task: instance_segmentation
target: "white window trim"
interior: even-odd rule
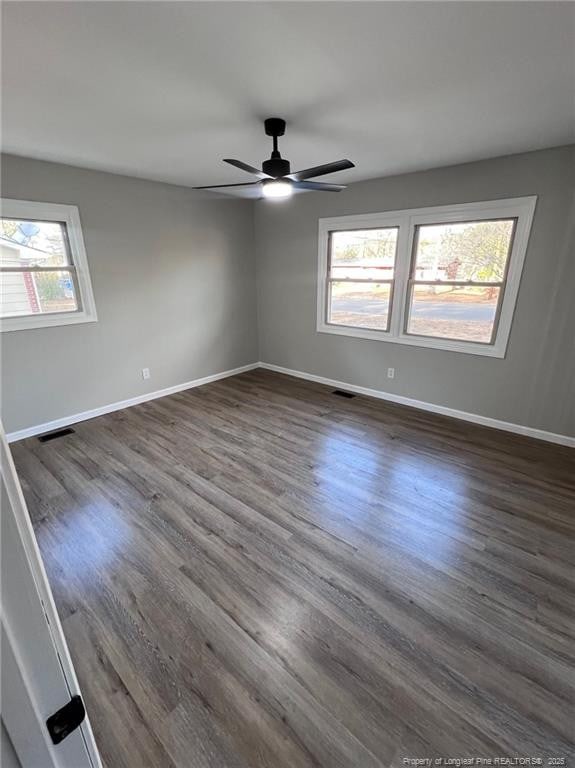
[[[537,197],[526,197],[356,215],[319,219],[317,302],[317,332],[423,347],[501,358],[505,358]],[[486,344],[412,335],[404,332],[408,298],[408,284],[416,227],[421,224],[482,220],[515,217],[517,221],[509,261],[494,344]],[[384,228],[394,226],[399,227],[394,288],[389,331],[373,330],[327,323],[327,287],[330,232],[367,228]]]
[[[78,208],[77,206],[10,199],[1,199],[1,217],[19,219],[32,219],[64,222],[66,226],[72,261],[75,268],[77,285],[79,293],[80,310],[73,312],[60,312],[19,316],[0,319],[0,331],[4,332],[93,322],[97,322],[97,315]]]

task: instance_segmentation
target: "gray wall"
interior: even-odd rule
[[[256,203],[255,224],[257,257],[260,357],[262,361],[519,424],[570,435],[575,434],[575,245],[574,229],[575,145],[353,184],[342,194],[305,194],[275,204]],[[506,358],[499,359],[316,333],[317,236],[318,218],[332,216],[495,199],[538,194],[538,202]],[[386,379],[386,367],[396,367],[395,380]]]
[[[0,765],[3,768],[21,768],[21,765],[5,727],[3,722],[0,718]]]
[[[79,206],[99,322],[2,333],[2,416],[7,433],[257,361],[255,266],[253,247],[253,207],[250,202],[210,196],[180,187],[5,155],[2,159],[2,197],[70,204]],[[151,379],[143,381],[141,368],[150,367]]]

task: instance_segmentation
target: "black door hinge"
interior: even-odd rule
[[[58,744],[63,740],[82,723],[85,717],[85,708],[82,699],[80,695],[74,695],[69,702],[47,719],[46,724],[53,743]]]

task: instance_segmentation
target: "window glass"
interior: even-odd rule
[[[415,284],[412,292],[407,331],[412,334],[489,344],[491,342],[497,311],[500,288],[495,286],[475,287],[430,284]]]
[[[515,228],[515,219],[505,219],[420,225],[416,228],[415,247],[406,328],[408,334],[489,344],[493,341],[499,305]]]
[[[347,231],[333,231],[330,236],[330,264],[328,281],[329,285],[327,317],[327,322],[331,324],[387,331],[389,324],[389,306],[395,272],[398,227],[375,229],[362,229]]]
[[[341,282],[333,281],[331,285],[328,322],[346,326],[359,327],[386,330],[388,325],[391,286],[388,282],[382,284],[367,282]]]
[[[65,223],[57,222],[1,218],[0,235],[0,298],[1,316],[7,318],[46,314],[75,312],[79,310],[75,279],[75,269],[71,262]]]
[[[330,255],[331,277],[335,279],[347,278],[352,279],[370,279],[393,280],[397,245],[397,228],[337,231],[331,233],[331,250]]]
[[[500,282],[504,279],[515,223],[514,219],[422,225],[417,228],[417,243],[413,277],[417,281],[449,281]]]
[[[33,266],[48,267],[65,266],[70,264],[69,251],[65,225],[59,222],[19,220],[2,218],[0,234],[1,254],[1,265],[28,267]]]

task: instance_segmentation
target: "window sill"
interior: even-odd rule
[[[16,317],[4,318],[0,320],[0,332],[10,332],[14,331],[35,329],[97,322],[97,318],[96,313],[79,312],[77,313],[62,313],[31,315]]]
[[[489,345],[445,339],[421,337],[403,334],[398,336],[393,336],[388,332],[345,326],[338,326],[325,323],[319,323],[316,329],[318,333],[325,333],[356,338],[366,339],[398,344],[435,349],[442,349],[448,351],[481,356],[495,357],[501,359],[505,357],[506,349],[500,344]]]

